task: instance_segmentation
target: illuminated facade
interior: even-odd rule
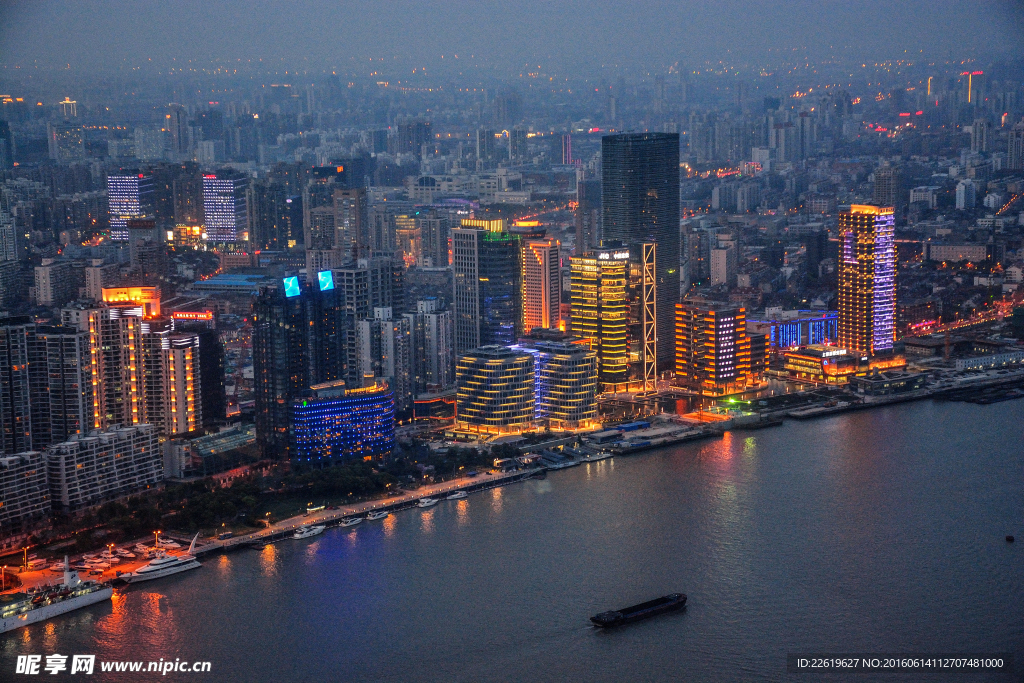
[[[161,294],[159,287],[144,286],[130,287],[101,288],[102,302],[121,307],[126,304],[136,304],[138,308],[138,315],[148,318],[159,317],[161,310],[160,306]]]
[[[203,175],[203,203],[205,219],[206,237],[208,242],[223,243],[248,240],[249,223],[247,194],[249,179],[243,174],[226,172]]]
[[[93,388],[90,429],[104,428],[113,425],[129,426],[142,423],[141,386],[142,307],[128,301],[104,305],[73,304],[61,310],[63,325],[73,327],[87,333],[89,338],[89,378]]]
[[[718,395],[738,393],[758,384],[762,379],[753,369],[763,367],[763,355],[755,363],[752,354],[752,340],[746,329],[746,313],[743,307],[695,298],[688,298],[676,305],[676,377],[682,385],[701,390],[703,394]],[[762,355],[764,349],[762,343],[757,350]]]
[[[476,431],[499,433],[514,433],[529,428],[533,421],[535,409],[535,367],[533,355],[523,350],[496,345],[488,345],[473,350],[458,358],[456,365],[456,420],[459,427]]]
[[[543,341],[534,344],[532,349],[526,349],[533,352],[535,365],[535,418],[553,429],[574,429],[587,426],[595,420],[597,415],[597,387],[598,369],[597,354],[585,344]]]
[[[113,240],[127,242],[129,237],[127,224],[129,220],[143,218],[154,214],[154,182],[152,176],[141,173],[107,175],[107,189],[110,235]]]
[[[454,335],[456,356],[483,345],[511,345],[521,332],[521,269],[518,237],[504,230],[504,220],[482,221],[465,219],[462,227],[451,231],[452,245]]]
[[[201,376],[200,367],[200,339],[198,334],[174,331],[166,320],[159,323],[144,321],[142,325],[142,357],[141,390],[142,422],[154,425],[163,436],[190,432],[202,426]]]
[[[571,332],[575,336],[591,340],[591,346],[597,353],[599,379],[605,391],[614,390],[615,386],[626,382],[628,378],[629,352],[628,333],[629,308],[627,292],[627,281],[629,265],[629,251],[623,248],[594,251],[571,259]]]
[[[535,328],[556,328],[560,326],[561,285],[560,274],[559,241],[553,238],[525,239],[522,249],[522,292],[523,332],[528,333]]]
[[[850,210],[839,213],[839,292],[838,345],[851,351],[866,356],[892,352],[895,341],[896,288],[895,281],[896,258],[894,239],[894,208],[869,205],[851,205]]]
[[[346,390],[344,382],[339,381],[310,386],[309,396],[294,401],[294,460],[301,464],[313,467],[328,466],[342,460],[382,458],[390,455],[395,443],[395,412],[394,395],[386,383],[376,383],[371,386]]]
[[[796,310],[786,311],[770,309],[763,314],[747,317],[748,329],[766,335],[770,351],[774,353],[804,345],[835,343],[838,336],[838,313],[834,311],[822,311]]]
[[[789,350],[784,353],[784,368],[792,379],[808,382],[830,384],[845,384],[858,372],[859,361],[857,356],[849,353],[845,349],[824,345],[807,345],[809,346]]]
[[[638,261],[642,258],[641,244],[657,244],[656,296],[659,307],[656,324],[658,370],[668,370],[672,365],[673,313],[680,296],[680,272],[679,135],[674,133],[643,132],[602,136],[602,240],[618,240],[627,246],[634,260]]]

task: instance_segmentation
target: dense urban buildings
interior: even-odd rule
[[[573,335],[589,340],[597,354],[599,378],[607,392],[628,381],[629,350],[628,337],[629,309],[627,291],[629,252],[621,245],[571,258],[571,331]]]

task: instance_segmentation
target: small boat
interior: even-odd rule
[[[636,621],[667,612],[678,610],[685,606],[687,595],[679,593],[674,593],[653,600],[629,607],[614,611],[604,612],[589,618],[595,625],[601,627],[613,627]]]
[[[468,494],[464,491],[459,490],[447,496],[447,500],[455,500],[467,498]]]
[[[139,543],[134,546],[135,551],[142,553],[147,553],[150,549],[149,547],[143,544]]]
[[[366,519],[369,521],[373,521],[385,518],[390,515],[390,512],[385,510],[380,510],[376,511],[372,511],[368,513]]]
[[[118,549],[116,552],[118,556],[128,559],[133,559],[137,556],[126,549]]]
[[[340,523],[340,527],[349,527],[354,526],[362,522],[364,518],[358,517],[350,517],[348,518],[343,518]]]
[[[181,545],[172,540],[167,539],[163,539],[159,541],[159,547],[164,548],[176,549],[181,547]]]
[[[303,539],[312,537],[323,533],[326,527],[323,525],[311,525],[307,526],[303,526],[296,530],[293,535],[293,539]]]
[[[52,564],[49,568],[51,571],[62,572],[65,570],[65,562],[59,562]]]
[[[91,560],[96,558],[98,556],[94,553],[85,553],[87,554],[83,554],[82,559],[85,560]]]
[[[439,502],[438,499],[428,498],[420,498],[417,504],[417,507],[422,508],[426,508],[431,507]]]

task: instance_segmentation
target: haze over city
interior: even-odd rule
[[[0,1],[0,679],[50,675],[221,681],[583,681],[914,680],[1018,680],[1024,660],[1024,568],[1019,539],[1024,524],[1024,4],[1009,1],[723,2],[325,2]]]

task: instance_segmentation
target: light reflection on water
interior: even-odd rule
[[[469,517],[469,504],[468,499],[462,499],[457,501],[456,506],[456,511],[457,521],[460,527],[468,524],[470,520]]]
[[[433,507],[421,512],[421,530],[425,533],[432,533],[434,530],[434,516],[436,511],[436,507]]]
[[[549,473],[548,478],[471,494],[450,507],[400,511],[381,521],[328,532],[307,546],[294,542],[202,560],[205,568],[129,589],[110,605],[95,606],[0,640],[0,668],[19,654],[94,653],[106,660],[142,660],[151,654],[213,661],[217,672],[209,681],[316,680],[375,681],[617,680],[786,681],[785,654],[789,651],[913,651],[917,648],[1024,653],[1022,545],[1003,542],[1024,520],[1024,457],[1018,444],[1024,401],[986,406],[920,403],[729,436]],[[691,596],[687,611],[614,634],[596,633],[586,625],[589,614],[663,594],[681,589]],[[899,681],[934,682],[936,676],[910,673]],[[824,674],[814,680],[847,682],[850,677]]]
[[[276,576],[278,572],[278,551],[275,544],[269,542],[260,553],[260,564],[263,576],[268,577]]]

